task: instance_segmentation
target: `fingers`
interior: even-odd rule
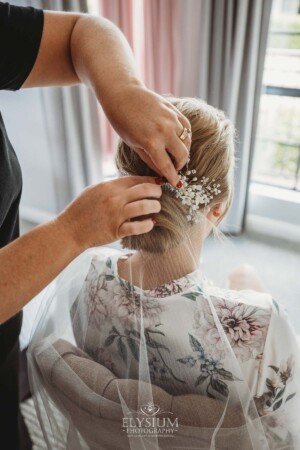
[[[172,137],[172,140],[168,148],[168,152],[172,154],[175,165],[176,170],[180,170],[186,164],[188,157],[192,141],[190,133],[183,141],[179,137],[185,128],[192,130],[191,129],[191,125],[189,121],[175,106],[171,104],[173,111],[176,112],[176,118],[177,124],[175,132]]]
[[[130,203],[128,203],[124,208],[124,215],[126,219],[126,220],[134,218],[141,216],[144,216],[158,213],[161,209],[160,201],[156,200],[140,200]]]
[[[150,156],[154,165],[158,167],[161,175],[165,177],[169,182],[171,185],[176,186],[179,181],[179,176],[170,157],[165,149],[152,149]]]
[[[153,185],[157,185],[157,179],[156,177],[146,176],[124,176],[126,177],[119,178],[113,181],[109,181],[109,183],[113,182],[118,184],[124,188],[129,188],[147,183],[149,183]]]
[[[127,222],[123,223],[119,230],[119,238],[122,238],[127,236],[136,235],[147,233],[152,230],[155,224],[154,223],[152,219],[146,219],[141,221]]]
[[[184,129],[185,128],[191,129],[191,125],[189,121],[180,111],[176,110],[176,111],[178,115],[178,119]]]
[[[183,168],[187,161],[189,154],[189,152],[185,144],[185,143],[189,143],[190,146],[191,141],[189,137],[187,137],[183,142],[177,135],[172,138],[168,151],[172,156],[176,170],[178,170],[178,171]]]
[[[179,137],[184,129],[185,128],[192,129],[189,120],[175,108],[174,110],[177,114],[175,118],[176,121],[176,125],[173,129],[173,133],[169,134],[169,138],[165,140],[165,148],[153,147],[147,148],[147,152],[135,149],[146,164],[161,176],[165,177],[173,186],[176,186],[179,180],[178,171],[183,168],[187,161],[192,140],[190,134],[182,141]]]
[[[135,202],[139,200],[155,198],[160,198],[162,194],[162,191],[161,186],[155,184],[149,183],[142,183],[144,184],[139,184],[132,187],[127,190],[126,195],[126,199],[127,203]]]
[[[171,103],[169,103],[169,105],[173,111],[175,111],[177,115],[177,117],[182,126],[182,128],[187,128],[191,129],[191,125],[189,121],[186,116],[185,116]]]

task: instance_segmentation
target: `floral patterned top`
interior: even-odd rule
[[[119,277],[117,267],[118,255],[106,258],[99,255],[93,260],[83,288],[73,307],[73,331],[78,345],[97,361],[110,369],[120,378],[139,378],[140,345],[145,345],[147,350],[149,373],[152,381],[173,395],[197,393],[224,400],[230,395],[238,401],[238,394],[253,399],[259,416],[266,417],[266,428],[276,445],[271,448],[282,448],[283,443],[296,441],[294,436],[300,433],[300,426],[298,422],[300,367],[300,354],[298,344],[284,309],[268,294],[255,292],[250,290],[234,291],[217,288],[197,271],[152,290],[142,290]],[[234,384],[245,382],[247,392],[232,392]],[[83,321],[87,329],[83,333]]]

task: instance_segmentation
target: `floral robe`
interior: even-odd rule
[[[300,353],[298,344],[283,307],[268,294],[255,292],[250,290],[234,291],[216,288],[198,271],[149,291],[139,289],[119,277],[117,267],[118,254],[110,258],[98,256],[93,260],[83,288],[73,307],[73,328],[77,344],[98,362],[104,365],[121,378],[139,378],[140,345],[147,345],[148,365],[151,381],[173,395],[196,393],[224,400],[230,395],[237,400],[243,395],[248,396],[255,404],[259,416],[264,418],[267,437],[275,443],[270,448],[299,448],[295,446],[285,447],[288,443],[298,442],[300,427],[299,412]],[[243,381],[249,391],[245,394],[238,393],[237,388]]]

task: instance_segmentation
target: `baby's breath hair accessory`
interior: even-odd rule
[[[217,184],[214,178],[210,184],[209,182],[209,178],[204,176],[199,180],[194,176],[197,170],[187,170],[184,174],[180,174],[179,177],[182,184],[181,188],[172,188],[176,198],[178,198],[182,203],[188,207],[188,211],[187,220],[194,223],[200,223],[203,219],[203,214],[199,210],[199,205],[203,205],[207,206],[214,197],[221,193],[220,184]],[[199,182],[197,184],[193,183],[197,181]]]

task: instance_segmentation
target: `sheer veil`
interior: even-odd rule
[[[218,223],[229,208],[233,191],[234,141],[235,129],[223,112],[196,98],[170,98],[171,102],[190,120],[192,141],[188,162],[180,173],[181,189],[164,184],[155,227],[147,234],[123,239],[121,244],[131,252],[100,248],[90,249],[76,259],[40,294],[41,310],[28,352],[30,381],[36,408],[49,449],[157,450],[161,449],[296,450],[300,449],[299,347],[283,309],[270,295],[249,290],[237,291],[216,288],[206,279],[199,264],[201,245],[211,229],[211,223]],[[133,150],[121,141],[117,153],[117,166],[121,172],[130,175],[155,175]]]
[[[90,249],[76,259],[40,294],[42,306],[28,352],[30,382],[39,419],[49,449],[146,449],[242,449],[299,449],[299,425],[294,421],[300,408],[298,395],[285,404],[284,416],[289,422],[289,428],[278,434],[273,425],[282,419],[282,408],[265,415],[260,414],[254,393],[242,369],[238,346],[234,347],[220,319],[220,308],[229,308],[236,299],[232,291],[227,292],[227,297],[211,284],[201,272],[192,242],[187,238],[174,255],[141,255],[104,248]],[[266,324],[270,319],[268,294],[257,294],[261,305],[260,325]],[[254,311],[251,298],[255,293],[245,291],[243,295],[244,308],[249,317]],[[264,341],[256,339],[257,356]],[[282,390],[277,393],[279,399],[284,397]],[[184,273],[183,267],[190,268],[190,273]],[[252,364],[259,364],[258,356]],[[254,372],[249,379],[257,377]]]

